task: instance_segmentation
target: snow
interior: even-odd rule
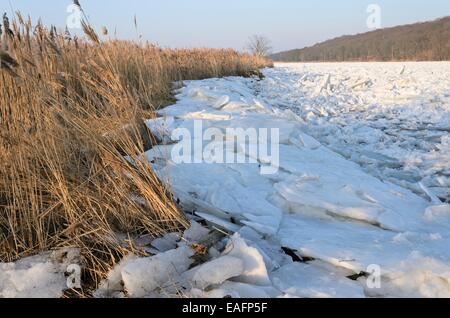
[[[79,263],[79,250],[64,249],[53,253],[46,253],[22,259],[14,263],[0,263],[0,298],[58,298],[63,296],[63,291],[67,289],[67,280],[65,273],[69,266]]]
[[[265,79],[234,77],[187,82],[177,92],[178,103],[159,111],[158,118],[146,123],[163,143],[147,152],[143,158],[149,161],[160,178],[168,184],[182,207],[191,217],[205,221],[209,229],[195,222],[185,233],[173,233],[149,243],[145,249],[155,255],[144,258],[130,256],[117,265],[95,294],[99,297],[371,297],[450,297],[450,207],[448,203],[450,184],[450,62],[436,63],[357,63],[279,64],[276,68],[264,70]],[[237,145],[225,135],[229,128],[279,128],[279,163],[274,156],[257,156],[245,150],[254,144],[248,141]],[[241,160],[236,163],[218,163],[211,152],[195,163],[180,161],[172,155],[178,153],[185,137],[195,146],[204,137],[196,134],[197,129],[202,135],[212,127],[218,133],[214,145],[224,140],[223,153]],[[0,264],[0,285],[0,295],[13,296],[22,291],[30,294],[11,278],[19,269],[17,264]],[[200,257],[194,247],[215,231],[225,236]],[[44,273],[54,266],[42,260],[35,269]],[[182,155],[186,158],[195,158],[194,147]],[[42,275],[42,287],[45,280],[55,281],[55,277]],[[264,168],[275,168],[273,174],[262,174]],[[48,293],[59,294],[56,282]],[[380,277],[374,277],[373,268],[380,270]],[[379,286],[371,286],[373,279],[381,281]],[[30,264],[25,270],[34,270]]]

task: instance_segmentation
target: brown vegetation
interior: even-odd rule
[[[352,36],[344,36],[321,43],[303,49],[295,50],[274,54],[271,58],[278,61],[296,62],[323,61],[420,61],[425,60],[434,61],[450,60],[450,17],[446,17],[435,21],[414,24],[383,29]]]
[[[185,217],[173,202],[170,192],[158,179],[147,162],[136,160],[133,166],[122,155],[138,158],[145,149],[145,140],[152,138],[144,128],[143,119],[154,116],[153,110],[172,102],[171,83],[175,81],[232,75],[251,75],[267,64],[265,60],[229,50],[196,49],[190,50],[173,50],[121,41],[104,41],[85,23],[84,28],[90,42],[72,37],[68,33],[60,34],[53,28],[47,29],[40,23],[35,27],[18,14],[18,18],[5,28],[2,39],[0,58],[0,262],[13,261],[21,257],[41,251],[63,247],[80,247],[87,271],[93,278],[99,278],[120,258],[131,251],[139,253],[129,238],[142,234],[159,235],[188,226]]]

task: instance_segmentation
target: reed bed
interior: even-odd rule
[[[143,119],[152,117],[156,108],[163,107],[173,101],[172,82],[235,75],[249,76],[257,73],[260,68],[268,65],[266,60],[228,50],[200,49],[163,49],[151,44],[142,44],[108,39],[106,29],[99,36],[87,23],[83,25],[86,37],[78,38],[39,23],[35,25],[18,14],[11,23],[4,16],[0,58],[0,262],[8,262],[43,251],[68,247],[80,248],[86,275],[97,281],[118,261],[128,253],[142,253],[133,243],[132,237],[145,234],[156,236],[185,228],[188,224],[183,213],[175,204],[169,189],[160,182],[148,163],[137,160],[134,166],[124,159],[124,154],[135,159],[156,142],[146,128]]]

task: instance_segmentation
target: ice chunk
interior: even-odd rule
[[[166,142],[170,141],[170,138],[171,132],[174,127],[174,118],[172,117],[158,117],[160,118],[150,119],[145,121],[145,123],[149,129],[157,139]]]
[[[365,298],[363,286],[359,283],[342,276],[335,272],[331,272],[317,266],[313,264],[297,263],[293,263],[286,265],[274,272],[271,276],[275,287],[287,294],[291,296],[306,298]]]
[[[210,223],[220,228],[230,232],[233,233],[239,231],[240,227],[240,226],[227,221],[212,215],[206,213],[196,212],[196,216],[197,215],[201,217]]]
[[[197,243],[201,241],[203,239],[209,234],[210,230],[206,228],[197,222],[193,221],[191,221],[191,227],[185,231],[183,235],[183,239],[190,243]]]
[[[325,89],[329,89],[328,88],[330,84],[330,80],[331,76],[330,74],[326,74],[323,79],[321,84],[317,86],[316,93],[315,91],[316,96],[321,94],[320,93]]]
[[[170,233],[161,238],[158,238],[152,241],[151,245],[159,251],[161,252],[165,252],[176,248],[177,247],[177,243],[180,239],[180,235],[177,233]]]
[[[251,284],[263,286],[271,285],[266,266],[263,257],[257,249],[248,245],[242,237],[236,232],[230,240],[224,253],[226,255],[231,256],[242,259],[244,263],[244,270],[243,274],[236,278],[236,281]]]
[[[183,115],[179,116],[179,118],[187,120],[189,119],[194,120],[204,120],[223,121],[227,121],[232,119],[232,115],[227,115],[210,113],[203,111],[199,112],[195,112],[187,113]]]
[[[94,293],[94,297],[99,298],[108,298],[106,297],[119,298],[124,297],[124,288],[122,278],[122,271],[125,266],[129,263],[134,261],[138,258],[133,255],[128,255],[123,259],[110,271],[105,279],[100,282],[98,289]]]
[[[230,101],[230,97],[226,95],[224,95],[217,100],[213,106],[213,108],[218,109],[220,109],[227,105]]]
[[[140,258],[126,263],[121,272],[123,281],[126,290],[131,297],[143,297],[150,294],[158,288],[162,290],[171,288],[173,284],[179,280],[180,274],[188,270],[193,261],[189,258],[195,253],[188,247],[184,246],[176,249],[147,258]]]
[[[234,257],[225,255],[197,267],[186,273],[185,277],[192,277],[191,280],[195,287],[201,289],[205,289],[212,285],[217,285],[221,284],[231,278],[239,276],[243,274],[244,270],[244,263],[241,259]]]
[[[450,267],[448,263],[444,263],[436,259],[422,256],[419,252],[411,254],[408,258],[401,262],[398,267],[396,273],[392,273],[382,278],[379,289],[366,289],[366,293],[370,296],[398,297],[419,298],[417,297],[440,298],[450,298]]]
[[[440,205],[436,205],[428,207],[425,212],[425,219],[430,222],[438,222],[444,225],[446,225],[450,226],[450,205],[446,204],[442,204]]]
[[[311,149],[316,149],[322,146],[319,142],[312,137],[303,133],[298,132],[295,136],[291,136],[290,142],[295,145],[299,147],[305,147]]]

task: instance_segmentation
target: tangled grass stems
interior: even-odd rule
[[[196,49],[186,50],[163,49],[151,44],[140,45],[126,41],[103,41],[86,22],[82,25],[90,41],[72,37],[66,32],[60,33],[54,28],[46,29],[40,21],[33,29],[30,19],[24,20],[20,13],[12,22],[12,32],[3,33],[0,57],[0,160],[2,164],[0,171],[0,262],[7,262],[43,251],[68,247],[80,248],[86,274],[96,282],[118,261],[126,254],[141,252],[132,245],[124,241],[123,236],[132,237],[143,234],[150,234],[156,237],[189,226],[186,218],[174,202],[170,191],[157,177],[148,163],[138,160],[133,166],[124,157],[138,158],[155,141],[145,127],[144,118],[153,118],[155,109],[166,105],[172,101],[171,82],[234,75],[250,76],[268,64],[265,60],[230,50]]]

